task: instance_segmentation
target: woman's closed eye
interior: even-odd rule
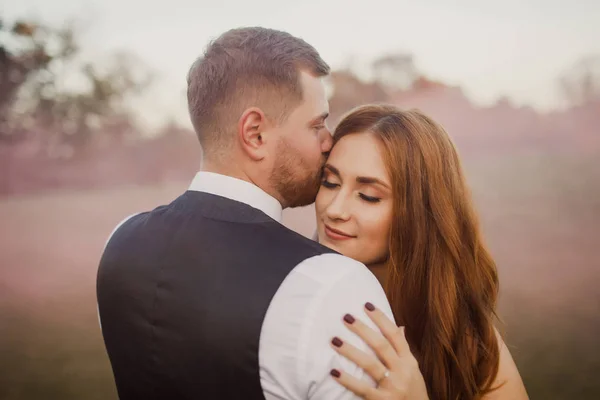
[[[368,196],[362,193],[359,193],[359,197],[364,200],[371,203],[376,203],[381,201],[381,198],[370,196]]]
[[[326,188],[331,189],[335,188],[339,186],[339,184],[331,182],[325,179],[322,182],[322,186]]]
[[[359,197],[363,200],[370,203],[377,203],[381,201],[381,198],[373,196],[370,196],[363,193],[358,193]],[[330,189],[334,189],[340,186],[340,184],[329,181],[327,179],[323,179],[321,185],[325,188]]]

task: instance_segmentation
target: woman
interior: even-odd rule
[[[334,134],[334,146],[324,170],[322,186],[316,200],[318,239],[321,243],[368,266],[381,281],[390,302],[397,324],[405,328],[405,341],[402,332],[371,304],[366,304],[367,312],[388,339],[353,318],[345,318],[347,326],[374,347],[379,359],[373,359],[337,338],[332,339],[334,349],[364,368],[380,385],[373,389],[341,371],[331,371],[334,378],[354,392],[366,398],[399,398],[413,366],[420,368],[430,399],[524,399],[527,395],[513,360],[494,326],[498,281],[495,263],[484,245],[455,147],[444,129],[425,115],[416,111],[402,111],[388,105],[366,105],[351,111],[338,125]]]

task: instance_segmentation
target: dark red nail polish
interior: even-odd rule
[[[332,344],[337,347],[341,347],[343,345],[343,341],[337,337],[334,337],[332,340]]]
[[[355,318],[351,315],[350,314],[346,314],[343,319],[349,324],[353,324],[355,322]]]
[[[330,372],[330,374],[334,377],[339,378],[341,375],[340,371],[339,371],[336,369],[332,369]]]
[[[375,310],[375,306],[372,303],[368,302],[365,304],[365,308],[370,311],[374,311]]]

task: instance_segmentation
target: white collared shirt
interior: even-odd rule
[[[330,346],[331,339],[336,336],[370,354],[374,354],[366,344],[344,326],[341,318],[348,313],[377,329],[365,314],[364,304],[368,301],[374,304],[393,320],[393,316],[384,292],[374,275],[361,263],[337,254],[325,254],[306,259],[296,266],[287,276],[272,299],[264,319],[259,344],[259,363],[261,383],[266,400],[284,399],[303,400],[346,400],[359,398],[336,382],[329,374],[332,367],[375,385],[372,379],[353,363],[338,355]],[[277,200],[253,184],[242,180],[210,172],[198,172],[188,190],[202,191],[247,204],[263,212],[275,220],[281,223],[282,207]]]

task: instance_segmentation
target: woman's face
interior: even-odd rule
[[[369,266],[384,261],[388,254],[388,241],[391,227],[393,207],[392,186],[381,151],[381,143],[373,134],[359,133],[345,136],[334,146],[326,164],[322,184],[317,196],[315,204],[317,219],[318,239],[320,243],[346,256],[357,260]]]

